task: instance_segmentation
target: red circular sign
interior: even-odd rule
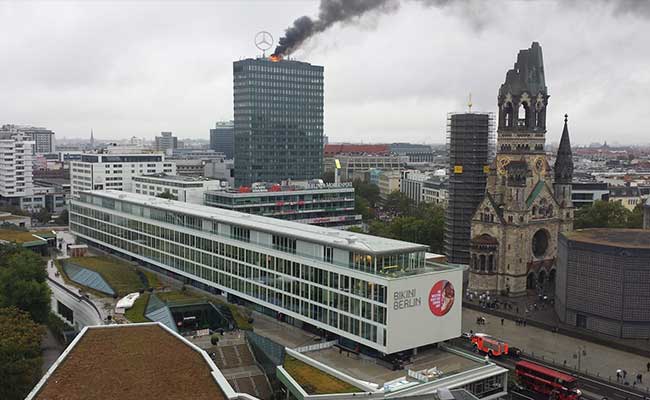
[[[435,316],[442,316],[448,313],[454,304],[455,290],[451,282],[445,280],[437,281],[429,293],[428,302],[430,310]]]

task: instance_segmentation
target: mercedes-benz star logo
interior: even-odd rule
[[[264,51],[268,50],[272,47],[273,43],[274,42],[273,37],[269,32],[265,31],[261,31],[256,34],[255,39],[255,46],[260,50]]]

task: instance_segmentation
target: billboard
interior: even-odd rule
[[[386,350],[389,354],[403,350],[439,342],[461,335],[462,287],[462,267],[437,272],[433,272],[395,279],[391,279],[388,289]]]

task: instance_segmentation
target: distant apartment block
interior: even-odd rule
[[[15,131],[4,131],[0,132],[0,197],[4,200],[11,198],[17,198],[25,196],[29,196],[33,194],[33,172],[34,158],[33,151],[34,141],[30,140],[29,136],[22,132],[14,130]]]
[[[335,156],[329,156],[324,159],[325,167],[325,171],[334,171],[335,167],[335,160],[339,160],[341,167],[339,171],[341,180],[346,181],[351,181],[357,177],[361,177],[365,173],[373,169],[377,170],[386,171],[394,170],[398,171],[404,168],[408,160],[408,156],[386,155],[352,155],[340,154]]]
[[[435,175],[430,173],[422,173],[418,171],[405,171],[402,176],[399,190],[412,200],[416,205],[422,203],[428,203],[437,204],[446,207],[448,203],[448,180],[446,176]]]
[[[574,207],[578,208],[590,205],[599,200],[608,201],[610,194],[608,184],[600,182],[589,182],[585,183],[581,182],[572,182],[572,202]]]
[[[158,196],[164,193],[172,194],[175,200],[196,204],[203,204],[206,191],[223,190],[222,184],[219,180],[197,177],[189,177],[174,175],[163,173],[149,175],[137,176],[132,178],[132,184],[129,191],[139,194],[144,194],[154,196]]]
[[[164,151],[164,152],[178,148],[178,138],[172,135],[172,132],[161,132],[161,136],[155,137],[155,150],[158,151]]]
[[[71,196],[76,199],[82,190],[101,190],[105,189],[120,190],[129,190],[132,182],[132,177],[141,175],[163,173],[176,175],[176,166],[174,162],[165,160],[164,154],[83,154],[80,161],[72,161],[70,170],[71,182]]]
[[[609,188],[609,201],[613,202],[617,202],[624,206],[627,210],[632,210],[638,205],[643,204],[644,200],[641,194],[640,188],[636,186],[615,186]]]
[[[234,159],[234,121],[220,121],[216,123],[214,128],[210,129],[210,149],[224,154],[227,159]]]
[[[207,192],[205,200],[205,205],[259,215],[315,225],[330,227],[342,227],[360,225],[362,217],[354,212],[355,206],[354,189],[350,183],[338,184],[328,184],[303,182],[286,185],[272,185],[258,184],[251,187]]]
[[[51,153],[55,151],[55,147],[54,132],[48,129],[41,127],[36,127],[24,125],[4,125],[0,128],[0,132],[22,132],[27,139],[34,142],[33,152],[37,154]]]
[[[382,199],[386,199],[390,194],[396,191],[400,191],[401,181],[401,174],[399,170],[390,170],[382,172],[379,176],[379,194]]]

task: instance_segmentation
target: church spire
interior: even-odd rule
[[[554,168],[555,184],[571,184],[574,167],[572,158],[572,154],[568,130],[568,115],[565,114],[564,126],[558,150]]]

